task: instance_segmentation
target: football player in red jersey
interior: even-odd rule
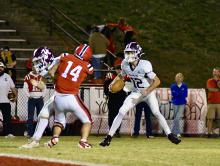
[[[53,131],[53,135],[52,139],[44,144],[48,147],[51,147],[58,143],[59,139],[58,138],[62,130],[66,124],[66,120],[65,115],[67,111],[72,112],[81,120],[83,124],[81,133],[83,133],[78,145],[81,148],[90,148],[92,147],[87,141],[91,128],[92,119],[90,113],[88,109],[78,95],[80,86],[88,74],[93,74],[93,68],[89,62],[88,62],[92,55],[92,50],[88,45],[84,44],[77,47],[75,51],[74,55],[66,53],[62,54],[58,64],[55,65],[51,70],[50,75],[54,75],[56,72],[55,89],[56,92],[54,101],[55,109],[55,117]]]
[[[64,128],[66,123],[65,115],[66,111],[70,111],[74,113],[83,123],[82,132],[82,137],[78,145],[81,148],[91,148],[91,145],[87,142],[87,138],[90,132],[91,126],[91,116],[87,108],[80,98],[78,94],[80,85],[84,80],[88,74],[93,74],[93,68],[88,62],[92,54],[91,48],[87,44],[82,44],[76,48],[74,55],[65,53],[55,59],[51,50],[46,47],[40,47],[34,51],[33,58],[33,63],[35,68],[37,72],[44,77],[51,76],[56,77],[55,84],[55,98],[53,95],[45,105],[41,112],[41,117],[39,118],[39,122],[43,120],[47,121],[44,125],[43,129],[41,128],[36,128],[39,129],[35,131],[38,140],[34,137],[33,142],[23,145],[22,148],[33,148],[39,146],[39,141],[41,137],[46,125],[48,124],[48,120],[51,113],[52,105],[54,105],[56,110],[54,128],[54,133],[52,139],[44,144],[48,147],[51,147],[57,143],[59,139],[58,138],[61,132],[62,128]],[[54,98],[56,99],[54,103]]]

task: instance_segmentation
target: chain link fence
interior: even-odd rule
[[[206,116],[207,108],[205,89],[190,89],[184,114],[183,118],[180,121],[180,129],[181,133],[186,134],[194,134],[199,135],[207,133],[206,132],[205,120]],[[106,98],[103,92],[103,87],[91,86],[81,86],[80,93],[81,97],[88,107],[91,113],[94,123],[91,132],[94,134],[105,134],[109,131],[108,122],[108,111]],[[173,116],[173,107],[171,103],[171,99],[170,90],[167,88],[158,88],[156,92],[159,103],[160,111],[167,121],[171,129],[173,125],[174,114]],[[27,103],[28,99],[23,90],[22,85],[18,85],[18,99],[17,103],[11,103],[12,107],[12,116],[17,115],[20,123],[25,123],[27,119]],[[126,134],[132,134],[134,126],[135,108],[127,113],[123,119],[121,127],[121,133]],[[67,113],[67,127],[68,132],[73,132],[69,130],[75,130],[79,133],[81,125],[73,113]],[[157,119],[153,116],[150,118],[152,119],[153,133],[156,134],[164,134],[159,124]],[[44,101],[46,101],[53,95],[54,91],[53,86],[48,86],[45,94]],[[145,121],[144,114],[142,114],[141,123],[140,134],[145,134]],[[50,119],[49,127],[52,127],[53,123],[53,115]],[[36,114],[34,120],[37,121],[37,117]],[[2,119],[1,112],[0,114],[0,119]],[[72,129],[68,128],[70,125]]]

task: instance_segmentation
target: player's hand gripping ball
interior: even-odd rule
[[[110,92],[115,93],[120,92],[118,91],[122,90],[125,85],[125,82],[121,79],[120,79],[116,81],[112,84],[110,84],[109,88]]]
[[[15,102],[15,95],[10,91],[8,94],[8,98],[11,102]]]

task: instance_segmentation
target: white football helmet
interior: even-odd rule
[[[125,61],[129,62],[130,63],[131,63],[139,59],[140,59],[141,55],[145,54],[143,52],[142,54],[142,49],[139,44],[135,42],[130,42],[132,43],[127,44],[124,50]]]
[[[47,73],[48,69],[48,68],[52,63],[54,59],[53,53],[52,53],[51,49],[50,49],[47,47],[41,47],[37,48],[34,52],[33,55],[32,63],[33,61],[33,66],[38,74],[42,75],[43,76]]]

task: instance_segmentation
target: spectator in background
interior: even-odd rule
[[[111,128],[114,118],[116,117],[119,111],[119,110],[123,103],[126,97],[126,93],[123,89],[120,91],[116,93],[111,93],[109,90],[109,86],[112,81],[113,81],[117,74],[121,72],[120,65],[120,64],[116,66],[115,65],[116,74],[111,72],[107,73],[106,78],[104,82],[104,93],[107,97],[108,101],[108,104],[107,102],[109,112],[108,113],[108,123],[109,129]],[[120,137],[120,127],[116,130],[115,137]]]
[[[92,57],[91,62],[95,70],[98,70],[103,69],[104,66],[103,65],[104,58],[106,57],[106,50],[109,44],[109,42],[107,38],[100,32],[99,31],[98,27],[94,27],[93,32],[90,36],[89,39],[89,44],[93,52],[93,53]],[[94,78],[97,83],[100,83],[98,82],[102,81],[102,72],[100,71],[95,71],[94,74]]]
[[[108,65],[113,66],[114,60],[114,56],[113,58],[112,54],[115,54],[116,48],[116,47],[113,37],[113,33],[114,29],[111,29],[106,26],[104,26],[101,31],[101,34],[102,32],[109,41],[109,44],[107,49],[112,53],[107,52],[107,56],[105,57],[107,57],[107,61]]]
[[[208,133],[208,137],[212,137],[213,124],[213,120],[215,120],[218,122],[219,130],[220,128],[220,93],[220,68],[216,67],[213,70],[213,77],[209,79],[208,79],[207,83],[208,97],[208,104],[207,121]]]
[[[134,28],[132,26],[128,25],[125,19],[124,18],[120,18],[118,23],[109,23],[108,22],[107,27],[111,28],[114,27],[112,28],[116,27],[120,29],[124,34],[124,42],[125,46],[129,43],[133,41],[134,41],[133,37],[135,33]]]
[[[14,83],[16,82],[16,58],[15,54],[10,51],[9,47],[5,46],[7,47],[4,47],[2,52],[1,53],[1,58],[2,62],[6,65],[6,71],[11,77]]]
[[[140,126],[141,119],[142,113],[142,111],[144,111],[145,117],[146,129],[146,133],[145,133],[147,138],[154,138],[153,134],[152,133],[151,115],[151,110],[147,103],[146,102],[142,102],[136,105],[135,121],[134,128],[134,132],[132,136],[135,137],[139,136]]]
[[[183,119],[186,102],[186,99],[188,95],[188,89],[187,85],[183,82],[184,78],[183,74],[181,73],[177,73],[175,77],[175,83],[172,84],[170,88],[171,90],[172,101],[174,114],[174,118],[172,132],[178,136],[179,137],[181,137],[180,132],[180,127],[179,122],[182,117]]]
[[[32,71],[24,77],[24,91],[26,95],[28,98],[28,121],[27,119],[28,136],[30,137],[33,135],[34,131],[34,126],[33,122],[35,110],[36,107],[37,114],[37,116],[40,112],[44,104],[44,99],[43,101],[44,94],[46,87],[43,81],[42,80],[42,76],[38,75],[34,67],[32,67]]]
[[[1,61],[0,64],[0,110],[2,111],[3,121],[3,135],[10,138],[10,137],[14,137],[11,132],[12,127],[11,124],[11,108],[10,101],[8,97],[8,95],[10,92],[11,91],[14,97],[12,98],[11,99],[12,102],[15,102],[17,98],[17,91],[15,87],[15,85],[11,78],[8,74],[4,73],[5,68],[6,68],[4,64]]]

